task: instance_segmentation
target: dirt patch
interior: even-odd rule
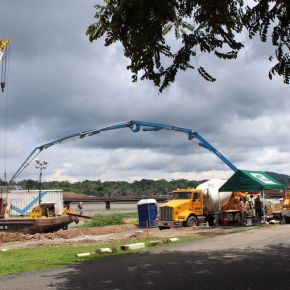
[[[11,242],[21,241],[34,240],[43,240],[48,239],[46,240],[57,239],[70,239],[81,236],[102,235],[112,233],[116,233],[136,229],[136,226],[128,224],[123,224],[125,225],[111,226],[102,227],[94,228],[76,228],[68,230],[51,233],[46,233],[42,234],[38,233],[33,235],[29,234],[20,233],[4,232],[0,232],[0,245],[4,243]]]
[[[152,238],[164,238],[186,236],[192,237],[196,236],[213,237],[219,235],[229,234],[243,229],[244,228],[230,227],[226,227],[206,228],[202,227],[190,228],[174,228],[162,231],[157,228],[149,229],[147,233],[147,229],[141,229],[134,225],[130,224],[123,224],[125,225],[109,226],[94,228],[75,228],[64,231],[54,232],[56,233],[39,234],[29,235],[31,234],[0,232],[0,248],[8,249],[41,246],[75,245],[81,244],[106,243],[116,241],[122,241],[146,239],[147,237]]]

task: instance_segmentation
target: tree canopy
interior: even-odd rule
[[[81,194],[89,195],[102,196],[130,196],[153,195],[162,195],[167,194],[175,189],[180,188],[192,188],[196,186],[203,181],[198,181],[182,179],[167,181],[163,179],[159,180],[153,180],[143,179],[139,181],[135,181],[131,183],[124,181],[109,181],[101,182],[100,180],[94,181],[87,180],[80,182],[71,183],[67,181],[60,181],[42,182],[41,188],[45,190],[52,189],[61,189],[67,192],[73,192]],[[22,180],[17,184],[23,189],[39,189],[39,183],[40,182],[36,181],[30,180]]]
[[[105,36],[105,46],[109,46],[116,42],[120,42],[124,49],[124,55],[130,59],[130,63],[126,68],[131,71],[133,81],[149,79],[162,91],[175,81],[176,74],[181,70],[196,69],[202,77],[211,82],[216,80],[205,68],[197,64],[199,55],[209,53],[220,59],[229,60],[236,59],[244,44],[240,33],[247,31],[251,40],[257,34],[262,42],[267,42],[270,37],[275,50],[275,57],[270,56],[269,61],[276,60],[268,73],[270,80],[275,73],[282,77],[284,82],[289,84],[290,72],[290,59],[289,55],[290,43],[290,0],[257,0],[249,1],[251,4],[245,4],[243,0],[124,0],[104,0],[103,5],[96,4],[96,22],[88,27],[87,34],[92,42]]]

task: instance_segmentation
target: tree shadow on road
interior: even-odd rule
[[[146,252],[139,254],[109,257],[91,262],[81,264],[73,266],[73,271],[66,272],[53,277],[56,282],[46,287],[50,289],[75,289],[125,290],[164,289],[169,290],[174,289],[242,289],[246,290],[257,289],[289,289],[290,281],[290,268],[289,264],[290,252],[290,248],[281,244],[257,250],[253,249],[222,251],[182,252]]]

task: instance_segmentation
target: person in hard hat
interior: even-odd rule
[[[252,199],[251,195],[247,192],[246,193],[246,197],[247,207],[250,209],[252,209]]]
[[[83,214],[83,204],[81,201],[78,206],[78,210],[80,216],[81,215]]]

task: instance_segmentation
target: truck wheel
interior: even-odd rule
[[[159,230],[171,229],[169,228],[171,227],[160,226],[159,225]]]
[[[227,215],[227,219],[231,222],[233,222],[234,221],[234,217],[232,213],[228,213]]]
[[[285,219],[286,224],[290,224],[290,217],[286,216],[284,216],[284,221]]]
[[[240,213],[236,213],[235,216],[235,221],[240,224],[242,220],[241,215]]]
[[[186,226],[189,227],[196,227],[198,224],[197,220],[194,216],[190,216],[192,217],[189,217],[186,223]]]

